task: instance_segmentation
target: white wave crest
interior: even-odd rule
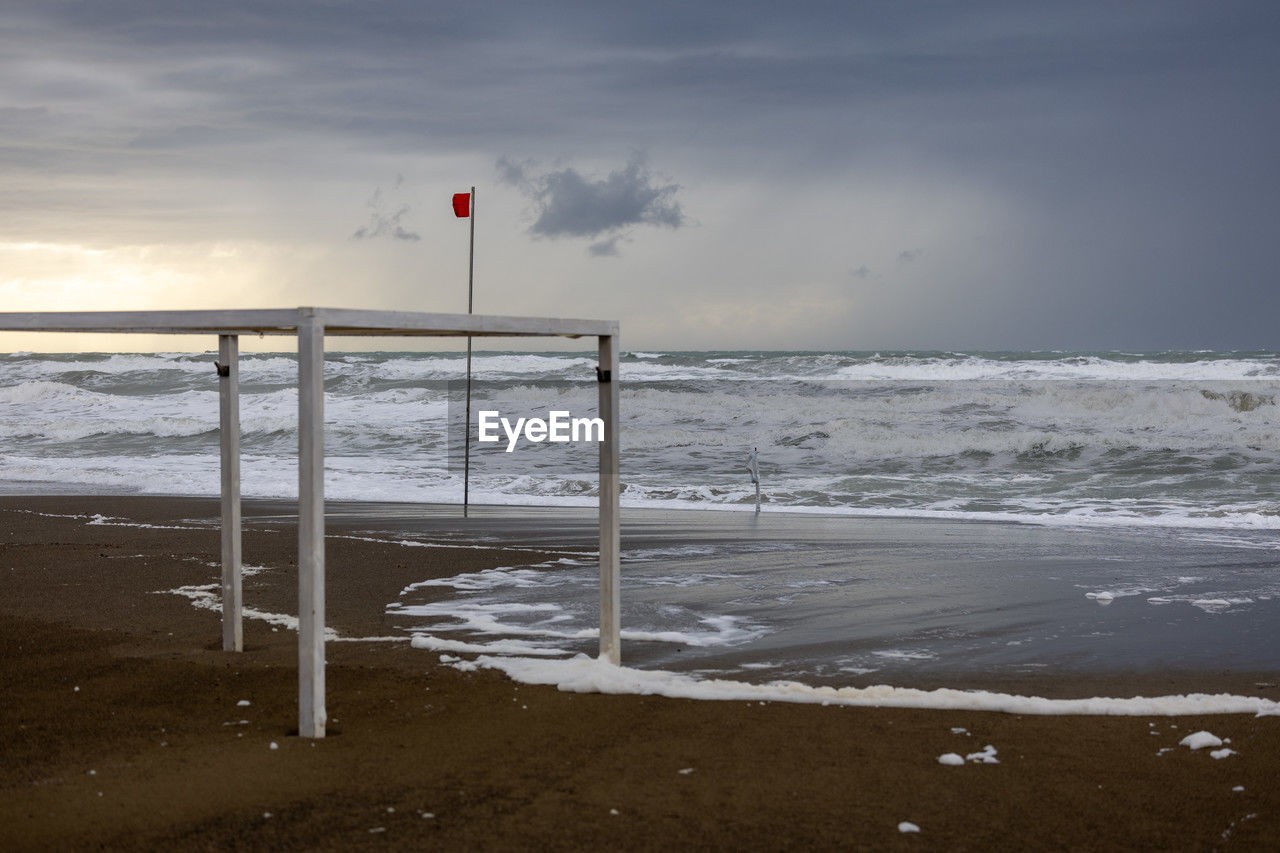
[[[923,690],[883,685],[861,688],[816,687],[797,682],[777,682],[761,685],[729,680],[707,679],[666,671],[648,671],[614,665],[582,654],[566,660],[541,660],[483,655],[474,662],[480,666],[501,671],[519,683],[553,685],[564,692],[666,696],[672,698],[730,701],[775,701],[836,706],[906,708],[940,710],[988,711],[1034,715],[1127,716],[1194,716],[1212,714],[1280,715],[1280,703],[1269,699],[1228,694],[1190,694],[1153,697],[1056,699],[989,692],[951,689]]]

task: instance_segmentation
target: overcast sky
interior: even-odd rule
[[[328,305],[464,312],[468,224],[452,215],[450,195],[477,185],[476,311],[620,319],[624,349],[1055,349],[1280,348],[1280,228],[1280,3],[1138,2],[678,2],[354,3],[223,0],[203,4],[48,0],[0,6],[0,310]],[[32,337],[0,336],[0,349],[36,348]]]

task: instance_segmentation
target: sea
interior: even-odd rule
[[[642,663],[709,673],[818,679],[971,666],[1007,667],[1266,669],[1280,667],[1280,408],[1280,352],[623,352],[619,371],[622,504],[646,533],[624,537],[624,637]],[[215,495],[219,488],[216,353],[10,354],[0,356],[0,492]],[[465,442],[465,359],[462,353],[328,353],[325,366],[326,498],[335,501],[455,506],[462,500],[464,468],[472,503],[581,515],[596,502],[597,448],[592,442],[496,444]],[[408,633],[472,647],[506,641],[564,654],[589,648],[595,603],[591,559],[548,544],[547,562],[407,589],[389,608]],[[246,497],[289,499],[297,494],[297,364],[291,353],[241,355],[242,490]],[[474,355],[470,414],[494,410],[507,417],[595,416],[597,389],[594,352],[478,352]],[[761,513],[747,463],[752,452],[758,460]],[[425,543],[439,535],[401,530]]]

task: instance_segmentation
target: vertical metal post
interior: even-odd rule
[[[242,572],[240,482],[240,434],[238,388],[238,335],[220,335],[217,368],[219,380],[220,415],[222,608],[222,646],[224,650],[240,652],[243,648],[242,607]]]
[[[748,459],[748,470],[752,481],[755,487],[755,512],[760,514],[761,508],[761,500],[760,481],[758,465],[758,448],[753,447]]]
[[[325,568],[324,553],[324,506],[323,389],[324,330],[312,309],[300,309],[298,332],[299,406],[299,551],[298,555],[299,611],[299,734],[303,737],[321,738],[325,736],[326,716],[325,704],[324,611]]]
[[[603,441],[599,444],[600,604],[600,622],[599,649],[600,657],[616,665],[620,663],[620,547],[618,411],[619,405],[618,374],[619,350],[617,336],[599,336],[598,341],[599,364],[597,369],[599,413],[604,425]]]
[[[464,518],[468,517],[469,511],[469,455],[471,392],[472,336],[467,336],[466,375],[466,396],[464,430]],[[468,315],[473,313],[474,247],[475,243],[476,195],[475,186],[470,189],[469,212],[470,233],[469,252],[468,295]]]

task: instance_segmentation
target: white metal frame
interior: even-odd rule
[[[324,738],[326,726],[324,636],[325,613],[323,378],[325,336],[598,337],[599,414],[605,425],[599,448],[600,601],[599,655],[615,664],[620,663],[618,416],[618,323],[614,321],[299,307],[295,309],[0,313],[0,331],[178,334],[217,334],[219,339],[222,595],[223,649],[242,651],[242,602],[238,364],[238,335],[297,335],[299,382],[299,551],[299,734],[304,737]]]

